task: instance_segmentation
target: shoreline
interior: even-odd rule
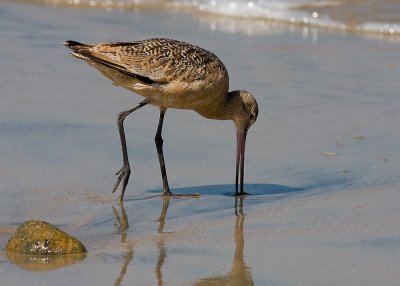
[[[352,34],[374,39],[393,41],[397,42],[400,41],[400,32],[399,28],[400,24],[392,23],[365,23],[365,25],[357,24],[343,23],[332,20],[326,21],[322,21],[318,18],[312,17],[314,11],[321,11],[321,7],[317,6],[301,5],[291,10],[298,11],[308,12],[311,16],[303,19],[283,19],[259,16],[252,16],[222,15],[217,13],[187,5],[178,5],[174,3],[146,3],[140,2],[136,3],[118,2],[114,1],[97,3],[95,1],[91,2],[67,1],[29,0],[12,1],[22,4],[40,5],[52,7],[59,9],[76,9],[112,11],[141,13],[140,12],[182,13],[194,16],[197,21],[201,23],[207,22],[211,25],[219,25],[216,23],[223,23],[222,26],[235,25],[237,32],[253,30],[261,34],[272,27],[278,28],[319,30],[321,32],[331,32],[339,34],[343,33],[352,35]],[[373,27],[380,24],[383,27]],[[6,2],[11,0],[2,0]]]

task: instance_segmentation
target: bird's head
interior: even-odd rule
[[[258,106],[257,102],[250,92],[243,90],[238,91],[233,91],[233,97],[236,102],[235,107],[235,113],[233,117],[233,120],[236,126],[236,130],[246,132],[257,119],[258,115]]]

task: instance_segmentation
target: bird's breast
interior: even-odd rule
[[[201,114],[208,110],[212,110],[217,107],[220,102],[227,96],[228,86],[228,80],[226,76],[219,74],[209,74],[207,78],[186,82],[177,80],[164,85],[160,86],[159,100],[152,98],[157,102],[151,102],[151,103],[164,106],[168,108],[187,109],[195,110]]]

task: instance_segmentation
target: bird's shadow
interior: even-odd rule
[[[233,197],[234,195],[235,185],[231,184],[222,184],[220,185],[213,185],[195,186],[179,188],[173,188],[172,191],[178,194],[195,194],[197,193],[201,196],[222,196]],[[291,187],[282,185],[274,184],[245,184],[245,191],[249,194],[248,198],[255,196],[282,195],[287,195],[305,191],[305,188],[299,187]],[[162,192],[158,189],[155,189],[147,191],[152,194]]]

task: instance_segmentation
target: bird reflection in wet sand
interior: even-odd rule
[[[235,248],[234,256],[230,272],[226,275],[211,277],[202,279],[191,285],[196,286],[214,286],[218,285],[233,286],[243,286],[254,285],[252,278],[250,269],[244,260],[244,223],[245,215],[243,209],[243,205],[244,197],[235,197],[235,228],[234,232]],[[167,256],[167,250],[165,244],[166,237],[168,236],[162,235],[157,243],[159,251],[159,256],[157,262],[155,271],[157,279],[158,286],[164,285],[162,272],[161,270]],[[163,207],[158,222],[159,222],[158,231],[159,234],[165,234],[164,230],[165,222],[169,205],[170,199],[169,197],[164,197],[163,202]]]
[[[163,275],[161,269],[164,263],[167,256],[167,250],[165,244],[166,237],[164,231],[165,221],[167,214],[168,209],[170,200],[170,197],[164,195],[163,200],[163,206],[158,220],[159,224],[158,228],[159,240],[157,241],[157,245],[159,252],[159,254],[155,270],[157,281],[157,285],[160,286],[164,285],[163,280]]]
[[[192,284],[194,286],[214,286],[218,285],[233,286],[241,286],[254,285],[252,278],[250,269],[247,265],[244,259],[244,225],[245,215],[243,209],[243,205],[244,197],[235,197],[235,227],[234,231],[235,249],[231,270],[228,274],[200,279],[200,280]],[[167,252],[166,241],[168,238],[168,234],[164,230],[168,209],[170,202],[170,197],[166,196],[163,199],[163,204],[160,215],[157,221],[158,223],[158,227],[157,231],[159,236],[156,243],[158,250],[158,258],[155,267],[155,274],[158,286],[164,285],[162,269],[167,257]],[[129,227],[128,219],[122,201],[119,205],[121,216],[113,206],[113,210],[116,221],[116,225],[119,233],[121,233],[121,242],[127,244],[127,250],[124,255],[124,261],[120,273],[113,286],[120,286],[124,277],[127,272],[128,266],[133,259],[134,255],[133,243],[126,242],[127,235],[126,231]]]
[[[128,218],[122,201],[119,202],[120,215],[114,207],[112,208],[116,222],[115,223],[117,230],[121,235],[121,242],[127,244],[127,250],[123,256],[124,260],[120,273],[115,282],[113,286],[120,286],[122,282],[123,278],[127,272],[128,266],[133,259],[134,255],[133,243],[126,240],[127,236],[126,230],[127,232],[129,225]],[[165,220],[166,218],[170,200],[170,197],[166,196],[163,199],[163,205],[158,222],[158,229],[159,239],[156,244],[159,252],[157,261],[155,269],[155,273],[157,281],[157,285],[160,286],[164,285],[163,280],[163,275],[161,270],[167,256],[167,250],[165,244],[166,237],[164,232]]]
[[[127,250],[123,256],[124,258],[124,262],[119,275],[115,281],[113,286],[120,286],[122,282],[123,278],[127,272],[128,266],[133,259],[134,255],[133,243],[127,243],[126,238],[127,240],[127,235],[126,231],[128,230],[129,226],[128,216],[127,215],[122,201],[119,201],[119,203],[120,215],[118,212],[113,206],[112,210],[116,221],[115,223],[117,230],[121,235],[121,243],[126,243],[127,247]]]
[[[245,146],[247,131],[256,120],[258,115],[258,107],[255,99],[248,91],[240,90],[228,92],[229,84],[228,73],[225,66],[216,55],[204,49],[184,42],[169,39],[157,38],[142,41],[92,44],[85,44],[73,41],[68,41],[64,44],[74,51],[70,54],[84,60],[99,70],[116,84],[145,97],[143,101],[127,110],[119,113],[117,120],[120,136],[123,159],[123,167],[116,173],[118,177],[113,192],[121,185],[121,193],[119,197],[122,201],[131,173],[123,124],[125,117],[147,104],[151,104],[160,108],[159,122],[155,138],[163,182],[163,196],[172,196],[168,182],[163,153],[163,147],[162,130],[165,112],[169,108],[185,109],[194,110],[205,118],[219,120],[231,120],[235,123],[237,134],[236,182],[235,195],[246,195],[243,187]]]
[[[244,197],[235,197],[235,215],[236,215],[234,236],[235,240],[235,251],[233,260],[231,270],[228,274],[224,275],[211,277],[202,279],[191,285],[195,286],[243,286],[254,285],[250,269],[246,264],[244,257],[244,223],[245,215],[243,211],[243,203]]]

